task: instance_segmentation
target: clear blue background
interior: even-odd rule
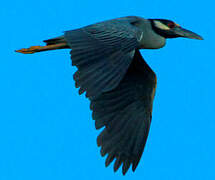
[[[92,1],[84,0],[52,0],[42,1],[13,0],[1,2],[0,11],[0,31],[1,35],[0,48],[1,53],[0,70],[0,180],[51,180],[88,179],[92,180],[119,179],[170,180],[190,180],[215,179],[215,118],[214,114],[215,106],[214,94],[215,90],[215,53],[215,25],[214,2],[210,0],[199,1],[193,0],[174,0],[170,1],[148,0],[112,0],[106,1],[96,0]],[[63,31],[77,28],[100,21],[128,15],[136,15],[148,18],[163,18],[172,19],[186,28],[198,33],[204,37],[204,41],[181,39],[168,40],[166,47],[159,50],[148,50],[142,51],[143,56],[157,74],[158,84],[154,105],[152,126],[144,153],[135,174],[130,171],[124,178],[120,171],[113,173],[113,166],[105,168],[104,163],[105,159],[100,156],[99,149],[96,144],[96,138],[99,133],[95,129],[89,108],[89,102],[83,96],[79,96],[72,77],[75,70],[70,61],[69,50],[61,50],[31,55],[24,55],[13,52],[17,49],[35,45],[40,45],[42,40],[61,35]]]

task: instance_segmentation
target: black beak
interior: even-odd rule
[[[183,37],[193,39],[203,40],[203,38],[199,35],[191,31],[185,29],[181,27],[178,26],[172,29],[174,33],[180,37]]]

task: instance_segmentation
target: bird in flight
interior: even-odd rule
[[[181,37],[202,40],[203,38],[197,34],[183,28],[179,25],[172,21],[163,19],[146,19],[135,16],[129,16],[105,21],[74,30],[67,31],[61,36],[43,41],[47,44],[44,46],[32,46],[29,48],[25,48],[15,51],[20,53],[29,54],[43,51],[61,49],[71,49],[71,55],[72,65],[77,67],[78,70],[74,73],[75,86],[79,89],[79,94],[86,93],[86,97],[90,100],[90,108],[92,111],[92,117],[95,121],[95,125],[96,129],[104,128],[97,138],[97,144],[102,147],[100,151],[102,156],[107,155],[105,165],[108,166],[115,158],[114,167],[115,172],[122,164],[122,172],[124,176],[131,165],[134,172],[143,153],[149,131],[152,117],[152,111],[153,101],[155,94],[157,80],[155,74],[145,61],[140,53],[140,49],[159,49],[166,45],[166,39]]]

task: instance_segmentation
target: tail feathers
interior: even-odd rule
[[[62,43],[66,43],[64,36],[60,36],[58,37],[46,40],[42,41],[46,43],[46,45],[50,45]]]

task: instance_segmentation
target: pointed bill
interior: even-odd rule
[[[178,26],[173,29],[174,33],[181,37],[189,38],[192,39],[203,40],[203,38],[199,35],[191,31]]]

